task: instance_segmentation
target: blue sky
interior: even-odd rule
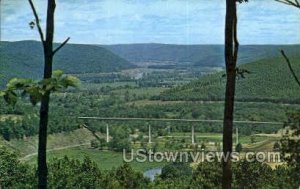
[[[224,39],[223,35],[224,28],[225,0],[57,0],[55,38],[55,42],[61,42],[67,37],[71,37],[70,43],[96,44],[152,43],[185,44],[223,44]],[[238,5],[239,27],[238,35],[241,44],[300,44],[300,10],[292,7],[277,3],[273,0],[251,0],[246,4]],[[1,40],[10,41],[27,40],[31,39],[35,40],[39,40],[38,32],[29,28],[28,23],[34,19],[27,0],[1,0]],[[46,0],[34,0],[43,25],[45,21],[46,4]]]

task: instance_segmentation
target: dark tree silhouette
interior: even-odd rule
[[[44,34],[40,24],[38,15],[32,0],[29,0],[29,3],[33,12],[35,19],[35,24],[37,27],[43,47],[44,53],[44,79],[48,79],[52,77],[52,68],[53,58],[56,52],[62,48],[66,44],[70,38],[68,38],[58,47],[54,51],[53,48],[54,24],[54,16],[56,5],[55,0],[48,0],[47,12],[46,29],[46,38],[44,38]],[[47,91],[41,98],[40,114],[39,129],[39,133],[38,156],[38,188],[42,189],[47,188],[47,166],[46,159],[47,137],[48,115],[49,109],[50,95],[50,91]],[[46,84],[42,87],[46,89]]]
[[[288,5],[293,6],[300,9],[300,4],[298,0],[275,0],[275,1]]]
[[[223,158],[222,161],[223,168],[222,185],[222,189],[230,189],[232,182],[232,172],[230,155],[232,152],[232,140],[233,122],[234,104],[236,81],[236,67],[239,45],[237,37],[237,19],[236,0],[226,0],[226,7],[225,30],[225,52],[226,74],[226,83],[225,102],[223,126],[223,150],[224,156],[229,155],[229,158]],[[237,0],[241,3],[243,1]]]

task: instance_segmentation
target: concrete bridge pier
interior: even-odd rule
[[[195,142],[195,136],[194,129],[194,125],[192,124],[191,132],[192,138],[192,143],[194,146]]]
[[[149,144],[152,143],[151,138],[151,126],[152,125],[148,124],[148,142]]]
[[[109,127],[107,123],[106,125],[106,141],[108,144],[109,140]]]

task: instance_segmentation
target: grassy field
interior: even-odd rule
[[[67,157],[82,160],[87,156],[93,161],[95,161],[101,170],[110,170],[114,168],[116,168],[120,166],[124,163],[123,158],[123,153],[108,151],[103,151],[95,149],[90,148],[86,146],[81,146],[83,147],[77,147],[66,149],[49,152],[48,153],[48,160],[50,160],[54,158],[62,158],[65,156],[69,156]],[[155,162],[151,162],[147,161],[142,163],[136,161],[132,161],[134,162],[129,163],[133,168],[134,170],[143,172],[150,169],[158,167],[161,167],[166,163],[162,162],[163,163]],[[36,156],[33,156],[28,162],[32,165],[36,164]],[[129,158],[131,157],[126,157]]]
[[[121,95],[123,95],[128,91],[129,94],[132,95],[134,94],[138,96],[144,95],[149,96],[151,96],[159,94],[164,91],[168,89],[166,88],[152,87],[148,87],[146,88],[142,88],[128,89],[124,89],[114,90],[113,93],[117,95],[123,94]]]
[[[94,137],[91,133],[91,132],[86,129],[80,129],[67,133],[61,133],[48,135],[48,143],[47,147],[49,150],[59,148],[70,146],[85,144],[90,144],[90,141],[95,138]],[[38,138],[39,137],[35,136],[33,137],[29,137],[22,140],[20,140],[14,139],[9,142],[9,145],[14,146],[15,149],[19,152],[21,157],[32,154],[36,153],[38,148]]]
[[[124,86],[128,85],[127,86],[135,87],[137,86],[135,82],[130,81],[128,82],[120,82],[104,83],[87,83],[89,82],[82,83],[79,89],[83,90],[96,89],[101,89],[99,88],[104,87],[108,86],[114,88]]]

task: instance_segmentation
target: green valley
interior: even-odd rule
[[[124,70],[103,72],[84,69],[78,72],[67,69],[67,74],[79,77],[83,83],[79,88],[53,93],[51,97],[48,144],[48,163],[66,160],[56,160],[66,157],[85,162],[87,157],[94,162],[101,171],[114,171],[124,164],[122,149],[133,150],[143,149],[152,150],[159,152],[174,151],[198,152],[204,149],[208,152],[221,150],[222,138],[222,127],[220,122],[195,123],[183,122],[153,121],[147,122],[141,121],[121,121],[81,120],[77,117],[101,117],[173,119],[208,120],[222,120],[224,104],[223,99],[225,81],[224,71],[220,68],[213,67],[209,68],[194,67],[156,68],[148,67],[132,68],[128,67]],[[295,112],[300,111],[300,97],[297,87],[289,73],[287,66],[281,57],[271,57],[245,64],[241,64],[239,68],[251,72],[237,79],[237,101],[235,105],[235,121],[249,121],[249,123],[235,123],[239,133],[239,141],[243,148],[241,155],[249,151],[259,152],[264,151],[273,152],[275,144],[279,142],[283,134],[282,127],[289,118],[289,112]],[[18,154],[19,160],[32,166],[36,166],[38,122],[38,107],[34,107],[23,98],[18,101],[15,107],[8,106],[1,98],[0,117],[0,145],[4,146]],[[129,164],[133,170],[140,172],[164,167],[169,164],[166,162],[147,162],[141,163],[134,161]],[[293,55],[290,59],[295,70],[299,70],[299,56]],[[151,124],[152,143],[148,144],[148,124]],[[110,142],[106,142],[106,125],[110,128],[109,134]],[[194,144],[192,143],[191,130],[193,126],[195,130]],[[280,124],[267,123],[263,124],[255,124],[250,122],[275,122]],[[273,168],[281,163],[268,163]],[[191,163],[191,167],[197,167],[197,163]],[[79,48],[74,46],[74,50]],[[238,145],[234,143],[234,148]],[[96,49],[101,47],[92,47]],[[89,130],[83,127],[87,126]]]
[[[159,0],[153,1],[104,0],[84,1],[41,0],[15,1],[0,1],[0,189],[212,189],[300,189],[300,47],[299,34],[300,0],[251,1],[247,0],[206,1]]]

